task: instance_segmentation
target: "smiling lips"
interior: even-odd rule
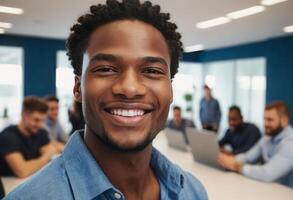
[[[133,127],[139,125],[139,123],[143,121],[148,115],[146,115],[152,111],[152,109],[132,108],[108,108],[104,110],[109,114],[110,119],[115,125],[125,127]]]
[[[126,117],[132,117],[141,116],[145,114],[145,111],[144,110],[136,109],[111,109],[110,112],[112,115],[116,115]]]

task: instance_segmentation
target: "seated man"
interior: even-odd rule
[[[243,174],[248,177],[253,178],[257,180],[270,182],[275,181],[293,188],[293,130],[289,123],[289,108],[282,102],[276,102],[266,106],[264,116],[265,131],[266,135],[252,148],[247,152],[243,154],[239,154],[236,156],[220,153],[219,157],[219,161],[222,166],[230,170]],[[252,164],[260,158],[263,160],[264,164]]]
[[[189,143],[186,134],[186,130],[185,132],[186,127],[196,128],[194,127],[196,127],[193,121],[183,118],[182,119],[181,112],[181,108],[178,106],[174,106],[173,109],[173,119],[168,121],[166,126],[169,128],[178,130],[182,132],[184,136],[185,140],[187,144]]]
[[[243,119],[240,108],[237,106],[230,106],[229,111],[228,118],[229,128],[226,132],[224,137],[220,140],[219,145],[220,145],[222,150],[228,153],[239,154],[239,153],[243,153],[247,151],[260,139],[261,135],[260,131],[259,130],[254,124],[248,123],[243,122]]]
[[[65,142],[66,144],[67,137],[58,119],[59,111],[59,100],[57,97],[53,96],[47,96],[45,99],[46,103],[47,101],[48,108],[47,117],[45,121],[45,125],[44,128],[48,131],[50,140],[56,147],[62,151],[64,147]]]
[[[48,135],[46,130],[42,129],[48,108],[45,102],[35,97],[26,97],[23,102],[22,109],[21,121],[16,125],[12,125],[4,129],[0,134],[0,175],[5,176],[12,176],[14,175],[23,178],[28,176],[32,174],[38,170],[51,160],[53,155],[59,153],[53,145],[49,141]]]

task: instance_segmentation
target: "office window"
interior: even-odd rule
[[[244,59],[235,61],[236,67],[236,78],[237,82],[235,90],[235,103],[241,107],[243,114],[244,119],[251,122],[255,123],[260,129],[263,129],[263,116],[265,104],[266,87],[265,62],[265,58],[257,58],[253,59]]]
[[[193,120],[198,127],[200,123],[198,116],[199,110],[199,104],[202,94],[202,82],[203,77],[202,72],[202,65],[197,63],[180,62],[178,72],[172,82],[173,90],[173,103],[171,107],[171,111],[169,113],[169,119],[172,115],[172,106],[175,105],[182,107],[182,116]],[[186,101],[186,95],[192,95],[192,101]]]
[[[14,123],[18,122],[20,118],[21,108],[23,97],[23,52],[22,48],[18,47],[14,47],[0,46],[0,116],[1,120],[0,125],[0,129],[8,123]]]
[[[203,94],[202,88],[205,83],[212,88],[213,95],[219,102],[221,107],[222,115],[220,124],[219,137],[223,136],[224,132],[228,127],[228,110],[231,105],[236,104],[241,108],[245,121],[254,123],[261,129],[263,129],[263,113],[265,105],[266,85],[265,65],[266,65],[264,58],[251,58],[249,59],[244,59],[221,61],[206,63],[202,64],[196,63],[189,63],[181,62],[178,72],[173,81],[173,91],[174,95],[173,104],[181,106],[183,109],[183,116],[185,117],[192,118],[198,127],[201,126],[199,118],[199,104]],[[184,100],[185,94],[192,94],[192,113],[186,111],[190,104]],[[172,111],[170,112],[169,117],[170,119]]]
[[[71,105],[72,105],[73,99],[73,94],[74,78],[73,69],[71,66],[65,51],[58,51],[57,53],[57,57],[56,78],[56,82],[57,96],[59,99],[59,105],[60,109],[59,114],[59,119],[63,127],[67,133],[70,132],[71,128],[71,124],[69,123],[68,116],[68,110]]]

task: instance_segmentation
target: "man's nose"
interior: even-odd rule
[[[116,95],[126,98],[132,99],[134,98],[138,98],[144,96],[146,92],[146,88],[142,79],[142,75],[138,72],[137,72],[133,69],[129,69],[125,71],[124,71],[120,76],[113,86],[112,89],[113,94]]]

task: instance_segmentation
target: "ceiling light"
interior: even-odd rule
[[[198,45],[194,45],[190,46],[184,48],[184,52],[188,53],[192,52],[204,50],[202,49],[204,48],[203,45],[199,44]]]
[[[265,7],[263,6],[255,6],[245,9],[229,13],[228,15],[227,13],[227,17],[231,18],[232,19],[236,19],[248,16],[259,13],[265,10]]]
[[[196,26],[197,28],[202,29],[210,28],[216,26],[228,23],[231,21],[229,18],[225,17],[220,17],[218,18],[217,18],[201,22],[197,23]]]
[[[16,14],[18,15],[23,14],[23,9],[17,8],[12,7],[0,6],[0,13]]]
[[[283,28],[284,32],[290,33],[288,32],[293,32],[293,25],[289,26]]]
[[[1,28],[0,29],[0,34],[4,34],[5,32],[5,30]]]
[[[262,0],[261,3],[263,5],[268,6],[273,5],[279,3],[281,3],[289,0]]]
[[[7,29],[12,27],[12,24],[11,23],[1,22],[0,23],[0,28],[6,28]]]

